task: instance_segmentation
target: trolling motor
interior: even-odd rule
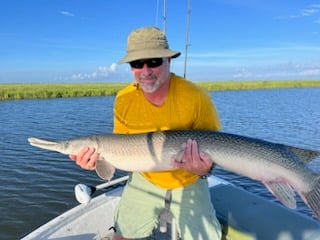
[[[82,204],[86,204],[90,202],[91,200],[91,196],[98,190],[104,189],[106,188],[122,182],[125,182],[129,178],[128,176],[124,176],[108,182],[96,186],[92,186],[84,184],[77,184],[74,188],[75,196],[77,201]]]

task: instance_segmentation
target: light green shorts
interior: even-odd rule
[[[166,189],[161,188],[149,182],[140,173],[133,173],[129,179],[115,214],[115,226],[118,234],[128,238],[143,238],[148,236],[152,233],[153,229],[157,227],[159,215],[164,208],[165,202]],[[195,183],[182,188],[172,189],[172,199],[170,209],[176,220],[179,236],[184,240],[192,240],[196,239],[211,240],[221,239],[221,227],[215,215],[215,211],[211,203],[207,180],[201,178]]]

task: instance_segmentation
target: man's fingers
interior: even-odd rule
[[[198,149],[198,145],[196,141],[194,140],[192,140],[191,143],[191,150],[192,160],[195,161],[201,160],[199,154]]]
[[[202,161],[207,162],[213,162],[213,161],[210,155],[205,152],[200,152],[199,155]]]
[[[76,161],[77,157],[77,155],[70,154],[69,157],[71,159],[75,161]]]
[[[88,163],[90,159],[95,151],[95,149],[93,148],[87,148],[87,150],[83,155],[81,158]]]
[[[93,168],[91,169],[95,169],[97,158],[98,160],[99,154],[96,152],[94,152],[91,156],[88,162],[88,164],[87,164],[90,169]]]
[[[191,162],[192,165],[193,159],[193,141],[192,139],[188,139],[186,145],[186,147],[184,157],[183,159],[185,159],[184,163],[185,162]]]

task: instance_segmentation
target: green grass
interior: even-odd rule
[[[69,84],[0,84],[0,100],[36,99],[57,98],[92,96],[112,96],[129,83],[81,83]],[[289,81],[244,81],[240,82],[236,81],[228,81],[222,82],[218,81],[206,82],[194,82],[198,85],[209,91],[237,90],[252,89],[290,88],[305,87],[320,87],[320,80],[291,80]]]
[[[200,82],[199,85],[209,91],[213,91],[234,90],[258,89],[263,89],[286,88],[290,88],[313,87],[320,87],[320,80],[290,80],[284,81],[280,80],[282,81],[246,81],[238,82],[240,81],[234,82],[236,81],[216,82]]]
[[[0,100],[6,100],[29,99],[34,99],[57,98],[77,97],[90,96],[110,96],[114,95],[122,88],[127,84],[111,83],[79,83],[77,84],[4,84],[0,85]]]

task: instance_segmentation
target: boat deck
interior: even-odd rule
[[[320,240],[320,222],[305,216],[293,210],[287,208],[279,204],[269,201],[230,184],[224,182],[211,176],[209,179],[211,197],[219,220],[223,225],[223,239],[249,240],[253,240],[257,239],[262,240],[286,240],[290,239],[309,240]],[[113,225],[113,220],[114,210],[121,196],[122,187],[100,195],[87,204],[82,204],[70,210],[37,229],[33,232],[26,236],[23,240],[37,239],[96,239],[112,239],[113,231],[108,229]],[[162,233],[156,229],[151,236],[139,240],[166,240],[171,239],[171,232],[169,225],[167,233]]]

